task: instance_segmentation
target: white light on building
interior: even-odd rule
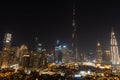
[[[11,41],[12,35],[13,34],[7,33],[5,34],[5,38],[4,38],[6,43],[9,43]]]
[[[115,35],[115,34],[112,30],[111,35],[111,63],[114,65],[118,65],[119,63],[119,54],[117,41]]]

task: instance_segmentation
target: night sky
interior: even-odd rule
[[[45,48],[47,48],[54,47],[56,40],[60,40],[62,44],[66,44],[68,46],[72,45],[71,44],[71,37],[73,29],[72,24],[73,15],[72,17],[73,4],[72,0],[61,1],[63,0],[56,0],[58,1],[40,2],[40,4],[8,4],[10,5],[4,4],[4,6],[0,7],[0,46],[2,46],[2,41],[5,33],[8,32],[12,33],[12,45],[17,46],[24,44],[28,45],[29,49],[34,49],[35,43],[35,37],[39,37],[39,42],[41,42]],[[98,41],[101,42],[102,49],[109,49],[110,43],[109,45],[111,28],[113,26],[118,40],[118,44],[120,44],[120,7],[119,3],[114,1],[102,2],[90,2],[92,1],[86,2],[81,2],[81,0],[76,0],[75,4],[76,14],[76,22],[78,38],[79,51],[84,52],[94,52],[96,49],[96,45]]]

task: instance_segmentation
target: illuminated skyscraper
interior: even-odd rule
[[[11,47],[10,49],[11,42],[12,34],[8,33],[6,33],[4,37],[3,45],[2,58],[1,64],[2,62],[1,68],[5,68],[9,67],[10,63],[10,53]]]
[[[42,49],[41,56],[40,55],[40,60],[39,67],[47,67],[47,58],[46,49]]]
[[[4,38],[3,45],[3,50],[9,50],[10,48],[11,42],[12,34],[8,33],[6,33]]]
[[[28,48],[27,46],[23,44],[23,46],[22,44],[20,48],[19,49],[19,54],[18,55],[19,59],[19,63],[20,65],[24,65],[25,64],[25,60],[22,59],[25,58],[29,57],[29,53]]]
[[[100,43],[98,41],[97,46],[97,63],[101,64],[102,62],[102,52]]]
[[[12,34],[10,33],[6,33],[4,39],[5,43],[6,43],[10,44],[11,42]]]
[[[62,50],[61,52],[62,48],[62,47],[58,39],[57,41],[57,45],[56,43],[55,50],[54,59],[56,63],[61,63],[62,61]]]
[[[105,50],[103,54],[104,54],[103,57],[103,61],[108,64],[110,64],[111,58],[110,50]]]
[[[113,30],[112,28],[111,37],[111,61],[112,65],[118,65],[120,62],[119,61],[119,57],[118,46],[117,42],[114,31]]]
[[[72,40],[72,52],[73,50],[72,56],[75,61],[79,60],[78,59],[78,55],[77,42],[77,34],[76,30],[75,17],[75,6],[73,6],[73,21],[72,25],[73,27]]]
[[[36,42],[36,50],[39,54],[42,50],[42,45],[43,44],[39,43],[38,38],[37,36],[35,40]]]

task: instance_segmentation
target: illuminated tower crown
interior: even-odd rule
[[[4,39],[4,43],[10,45],[11,41],[12,35],[11,33],[6,33]]]

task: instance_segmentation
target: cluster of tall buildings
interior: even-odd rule
[[[98,41],[97,46],[97,52],[96,50],[97,54],[96,59],[96,63],[103,64],[104,62],[104,64],[119,65],[120,63],[120,59],[119,54],[117,41],[115,35],[114,31],[112,28],[110,43],[110,49],[103,52],[101,48],[101,45]],[[80,54],[78,52],[78,46],[77,31],[77,25],[75,19],[76,21],[75,9],[75,5],[73,5],[73,19],[72,24],[73,28],[72,39],[72,46],[71,44],[72,48],[71,51],[72,49],[71,57],[72,55],[71,60],[76,62],[80,61],[79,58],[81,58],[83,55],[80,57],[79,56]]]
[[[71,57],[70,56],[71,50],[68,49],[65,45],[61,45],[59,40],[57,40],[56,45],[53,50],[53,51],[48,53],[46,50],[47,49],[42,48],[42,44],[40,43],[39,42],[37,37],[36,40],[36,50],[34,51],[32,51],[25,45],[24,44],[19,47],[17,47],[19,46],[15,47],[11,45],[12,35],[11,33],[6,33],[4,38],[2,50],[0,53],[0,67],[3,68],[7,68],[12,67],[12,66],[17,64],[17,67],[19,64],[19,67],[28,68],[34,68],[47,67],[48,63],[52,63],[53,62],[57,64],[60,64],[70,62]]]
[[[17,64],[21,67],[33,68],[31,67],[37,68],[41,66],[47,66],[47,60],[46,53],[46,49],[42,49],[40,50],[39,48],[42,46],[38,45],[37,49],[38,48],[38,50],[34,52],[35,51],[30,51],[26,45],[24,45],[24,44],[19,47],[15,47],[11,46],[11,42],[12,34],[8,33],[6,33],[4,38],[2,50],[0,53],[0,67],[3,68],[7,68],[12,66],[13,65]]]
[[[65,45],[61,45],[59,40],[57,40],[56,45],[52,51],[51,51],[49,55],[46,50],[42,48],[42,44],[38,42],[38,38],[36,38],[36,51],[30,51],[26,45],[24,45],[24,44],[19,47],[17,47],[11,46],[11,44],[12,34],[8,33],[6,33],[4,37],[3,45],[2,50],[0,53],[0,67],[2,68],[6,68],[11,67],[11,66],[16,64],[20,66],[18,67],[29,68],[34,68],[47,67],[48,63],[52,63],[53,62],[57,64],[68,63],[75,62],[79,62],[84,61],[86,60],[81,60],[78,58],[84,59],[86,59],[82,57],[84,56],[78,56],[82,54],[79,53],[78,55],[77,49],[77,45],[74,45],[77,43],[72,43],[72,48],[71,50],[66,47]],[[105,52],[102,51],[100,42],[97,43],[97,50],[96,63],[101,64],[107,64],[116,65],[120,65],[120,59],[119,55],[118,46],[114,31],[112,30],[111,34],[110,45],[110,50],[106,50]],[[75,39],[75,31],[73,34],[73,39]]]
[[[114,31],[113,30],[112,28],[110,43],[110,50],[106,50],[105,52],[102,52],[101,46],[99,42],[97,45],[97,59],[96,57],[97,63],[103,64],[102,63],[110,64],[114,66],[120,65],[120,60],[118,46],[117,42]]]

